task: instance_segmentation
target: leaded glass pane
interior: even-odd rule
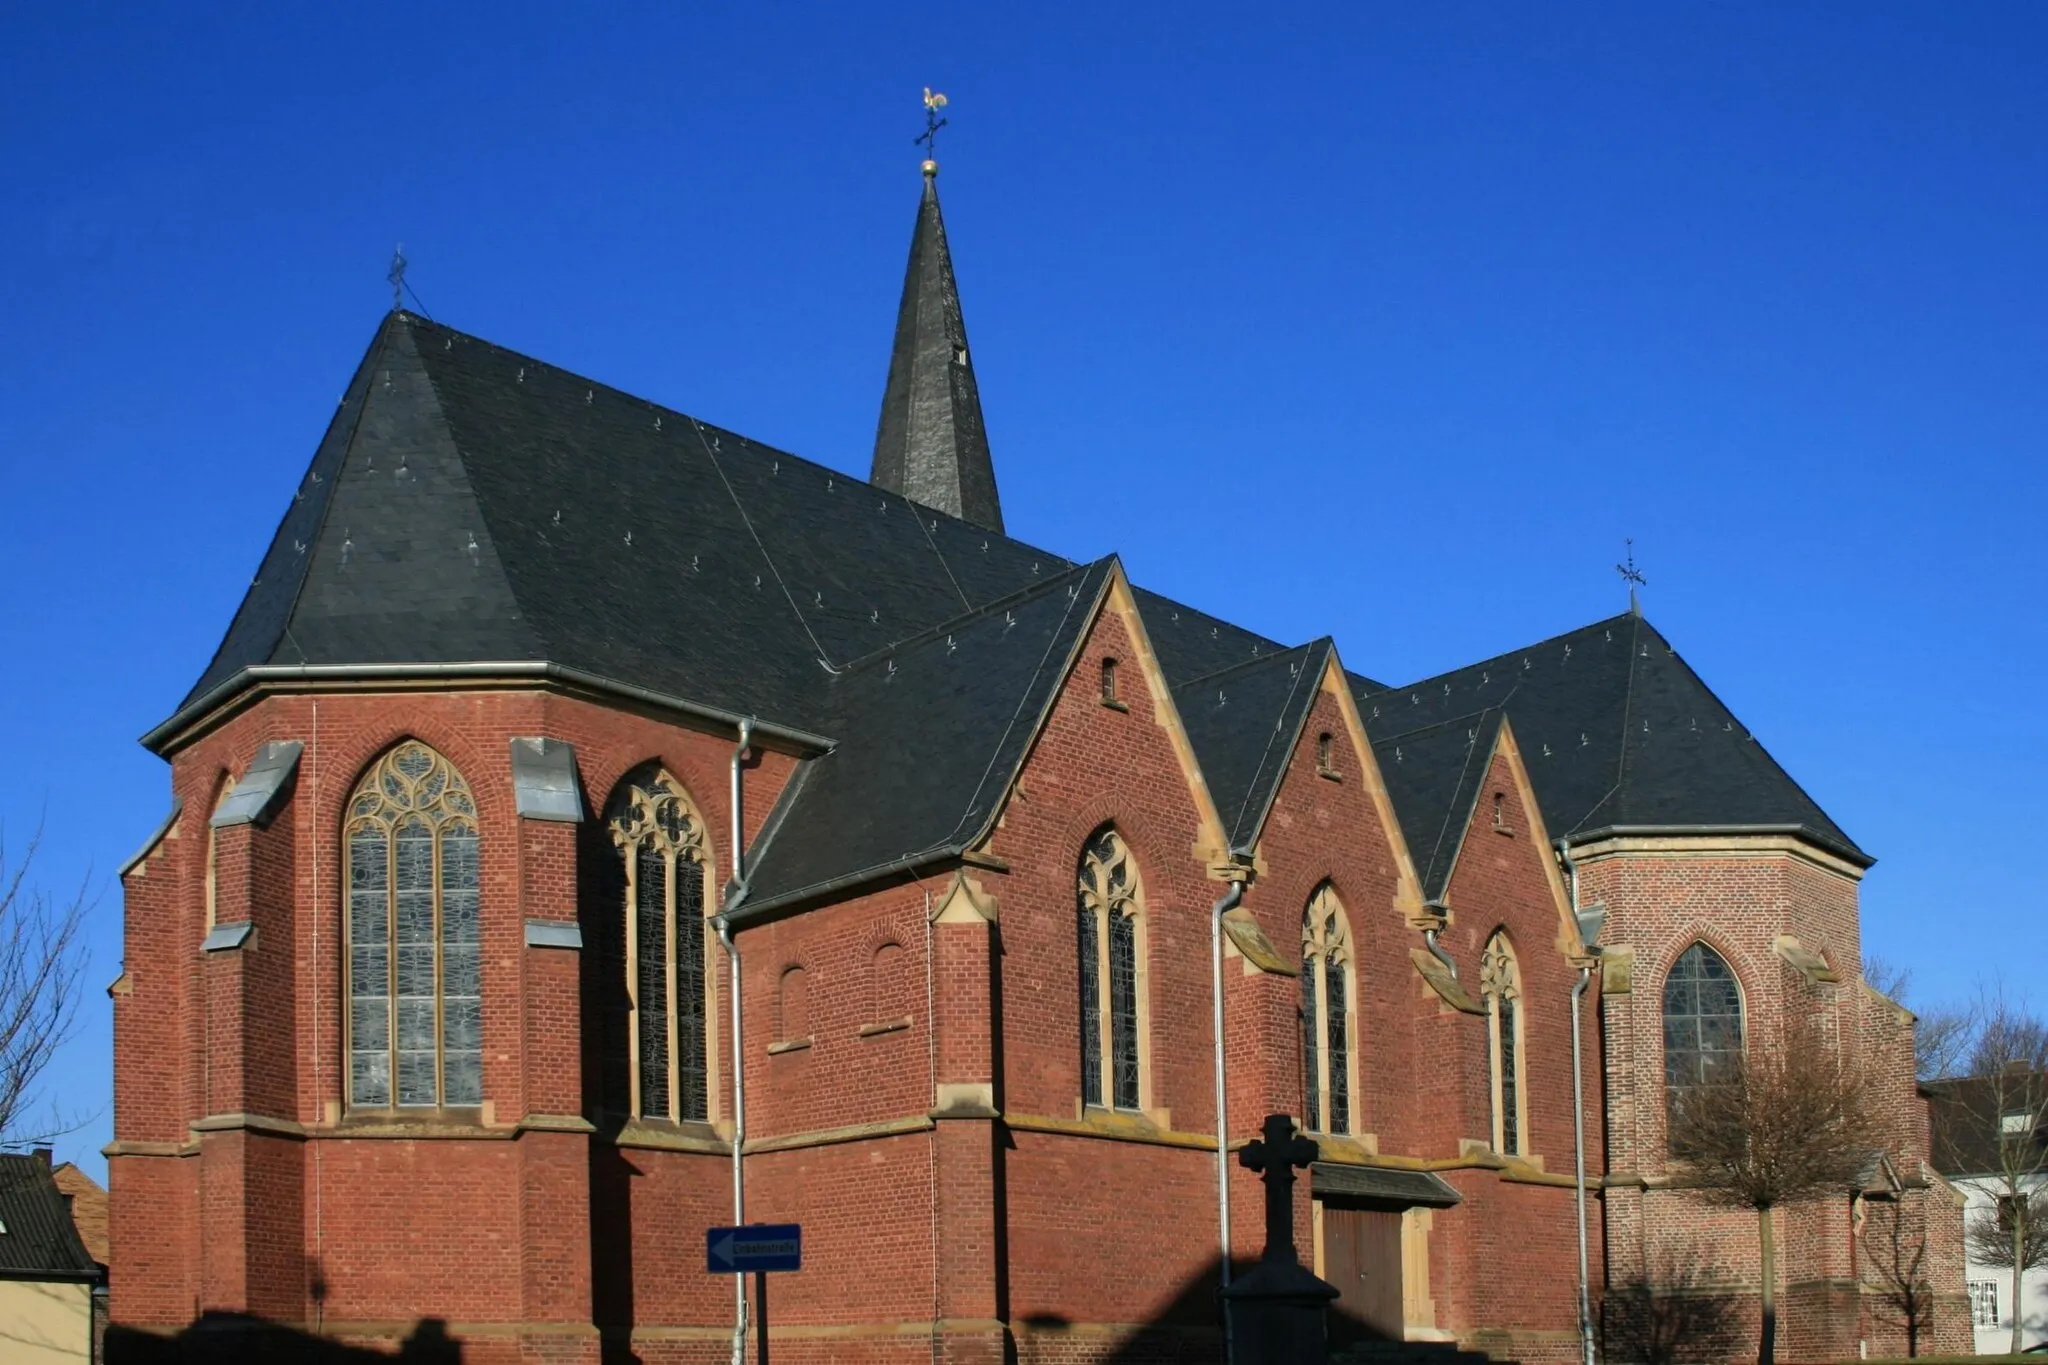
[[[1304,962],[1301,977],[1303,1048],[1305,1075],[1306,1126],[1311,1131],[1322,1131],[1322,1120],[1319,1034],[1321,1030],[1316,980],[1319,962],[1313,956]]]
[[[1706,945],[1697,943],[1688,948],[1675,963],[1664,987],[1663,1010],[1667,1099],[1673,1101],[1684,1089],[1704,1083],[1719,1063],[1740,1053],[1742,1042],[1740,991],[1726,961]]]
[[[348,833],[347,949],[350,979],[350,1103],[365,1108],[481,1104],[481,1018],[479,868],[472,804],[459,775],[426,746],[407,741],[379,762],[351,798],[349,811],[357,826]]]
[[[594,1012],[601,1102],[605,1110],[617,1114],[630,1113],[631,998],[627,970],[628,891],[623,854],[609,848],[595,859],[592,894],[596,901],[594,933],[585,950],[595,952],[593,997],[588,1007]]]
[[[669,1050],[667,854],[650,842],[639,846],[636,867],[636,936],[637,970],[635,987],[640,1075],[640,1113],[650,1117],[670,1117],[669,1086]]]
[[[1112,913],[1110,917],[1110,955],[1112,1027],[1112,1060],[1114,1068],[1114,1107],[1136,1110],[1140,1105],[1137,1009],[1135,922],[1129,914]]]
[[[703,1122],[708,1118],[706,947],[704,908],[704,866],[680,858],[676,868],[675,901],[676,1031],[677,1053],[675,1059],[682,1120]]]
[[[374,827],[356,830],[348,839],[349,895],[348,933],[350,942],[351,1102],[367,1106],[382,1106],[390,1104],[388,1055],[390,999],[388,948],[388,841],[382,829]]]
[[[1499,1015],[1500,1052],[1501,1064],[1500,1081],[1504,1153],[1519,1154],[1521,1149],[1517,1076],[1518,1005],[1514,997],[1497,997],[1495,1002]]]
[[[1328,1021],[1327,1042],[1329,1071],[1330,1115],[1329,1131],[1342,1134],[1350,1130],[1350,1121],[1348,1013],[1345,965],[1339,961],[1331,960],[1326,963],[1326,1009]]]
[[[441,840],[441,940],[442,1060],[444,1075],[444,1103],[453,1106],[473,1106],[481,1103],[481,1003],[478,851],[476,832],[462,825],[446,827]],[[437,768],[430,781],[442,772]]]
[[[1082,1090],[1084,1103],[1099,1105],[1106,1103],[1102,1083],[1102,1033],[1100,1011],[1100,974],[1098,913],[1084,892],[1078,909],[1078,952],[1081,1017]]]

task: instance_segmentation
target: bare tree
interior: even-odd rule
[[[2013,1309],[2011,1351],[2023,1350],[2023,1291],[2025,1271],[2048,1265],[2048,1026],[2007,997],[2002,988],[1980,990],[1969,1030],[1973,1043],[1963,1075],[1933,1087],[1936,1167],[1990,1197],[1991,1203],[1972,1218],[1965,1232],[1972,1260],[2010,1271]]]
[[[1974,1040],[1969,1009],[1943,1005],[1923,1010],[1913,1009],[1916,1076],[1924,1081],[1958,1074]],[[1863,976],[1871,988],[1901,1007],[1910,1009],[1908,994],[1912,979],[1911,970],[1874,955],[1864,957]]]
[[[67,902],[57,903],[27,879],[40,843],[40,836],[31,840],[26,853],[10,871],[4,841],[0,839],[0,1146],[21,1147],[44,1141],[72,1126],[44,1109],[41,1083],[52,1060],[72,1034],[86,954],[80,934],[90,905],[84,888]],[[48,1113],[47,1122],[29,1116]]]
[[[1783,1204],[1832,1192],[1847,1193],[1882,1142],[1862,1072],[1811,1030],[1800,1030],[1770,1048],[1758,1041],[1717,1067],[1707,1082],[1674,1095],[1670,1137],[1675,1164],[1681,1162],[1690,1183],[1721,1203],[1757,1211],[1762,1288],[1759,1362],[1773,1365],[1776,1322],[1776,1253],[1773,1211]]]

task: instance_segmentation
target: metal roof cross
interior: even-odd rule
[[[1626,562],[1615,566],[1616,572],[1629,587],[1630,612],[1634,615],[1641,615],[1637,592],[1638,586],[1647,586],[1647,578],[1638,568],[1633,556],[1633,537],[1625,539],[1626,555]]]
[[[387,282],[391,285],[393,292],[393,312],[401,311],[405,272],[408,263],[402,252],[402,242],[395,246],[387,276]]]

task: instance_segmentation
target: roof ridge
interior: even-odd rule
[[[1168,687],[1170,691],[1177,692],[1228,676],[1268,666],[1296,654],[1303,654],[1318,644],[1326,642],[1335,643],[1332,636],[1324,635],[1295,646],[1284,646],[1274,653],[1263,655],[1202,674],[1187,678]]]
[[[1601,627],[1611,627],[1615,621],[1628,619],[1643,620],[1638,613],[1624,612],[1551,635],[1539,640],[1458,666],[1440,671],[1406,683],[1388,686],[1383,690],[1398,691],[1405,687],[1419,687],[1423,684],[1505,660],[1517,654],[1525,654]]]
[[[904,651],[921,646],[942,635],[956,633],[966,624],[976,623],[996,611],[1010,608],[1048,593],[1067,579],[1086,576],[1093,569],[1115,562],[1118,556],[1111,554],[1090,562],[1073,564],[1039,583],[1022,588],[871,651],[839,666],[839,676],[850,677]]]
[[[999,530],[994,530],[940,509],[927,506],[859,475],[748,436],[733,429],[527,353],[452,326],[408,312],[390,314],[415,328],[436,330],[476,344],[522,364],[555,373],[594,389],[602,388],[615,397],[641,405],[655,413],[688,420],[709,433],[738,442],[752,454],[794,461],[831,477],[861,486],[899,503],[952,520],[985,535],[996,535],[1039,553],[1071,563],[1063,556]]]
[[[1229,838],[1232,848],[1239,848],[1239,834],[1251,806],[1251,794],[1256,792],[1266,772],[1267,763],[1282,732],[1282,723],[1291,711],[1295,711],[1294,724],[1288,732],[1284,753],[1291,754],[1300,742],[1314,694],[1320,684],[1320,673],[1312,680],[1311,669],[1305,667],[1295,670],[1285,699],[1249,780],[1245,800],[1236,812]],[[1277,775],[1268,786],[1252,828],[1255,832],[1262,828],[1264,819],[1278,793],[1281,778]],[[1299,647],[1305,662],[1320,648],[1326,660],[1334,653],[1334,638],[1326,635]],[[1309,704],[1299,705],[1305,683],[1308,687]],[[1275,663],[1285,654],[1272,656]],[[1281,773],[1286,768],[1283,758]]]

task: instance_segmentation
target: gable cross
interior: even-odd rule
[[[1259,1173],[1265,1185],[1266,1242],[1263,1260],[1299,1264],[1299,1257],[1294,1238],[1292,1186],[1295,1182],[1295,1168],[1307,1168],[1320,1156],[1316,1142],[1297,1133],[1291,1116],[1271,1113],[1264,1120],[1261,1139],[1252,1140],[1239,1152],[1240,1165]]]
[[[1626,562],[1615,566],[1616,572],[1629,587],[1630,609],[1632,614],[1641,615],[1637,592],[1638,587],[1647,585],[1647,578],[1638,568],[1633,556],[1633,537],[1625,539],[1626,555]]]
[[[924,133],[913,141],[926,148],[926,170],[936,171],[936,133],[946,125],[948,120],[940,116],[940,111],[948,106],[948,98],[942,93],[936,93],[927,86],[924,90],[923,100],[926,113],[926,127]]]
[[[402,242],[395,247],[386,281],[391,285],[393,293],[393,312],[401,310],[405,273],[408,263],[402,252]]]

